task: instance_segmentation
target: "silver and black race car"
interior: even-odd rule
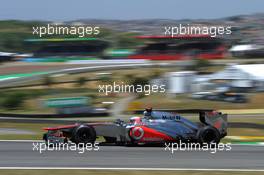
[[[187,119],[176,113],[160,111],[153,111],[151,107],[144,111],[143,117],[131,117],[129,122],[125,122],[119,119],[113,122],[85,123],[78,123],[69,125],[47,128],[43,128],[48,132],[44,134],[43,139],[47,142],[52,143],[65,142],[71,141],[77,144],[82,143],[95,143],[97,136],[104,136],[106,143],[123,144],[121,145],[135,144],[133,145],[141,144],[173,142],[179,142],[177,141],[187,142],[210,143],[218,144],[222,138],[227,135],[227,114],[222,114],[221,112],[210,110],[205,111],[201,110],[198,110],[200,122],[194,122]]]

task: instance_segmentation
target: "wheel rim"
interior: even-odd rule
[[[89,141],[91,137],[88,131],[87,131],[83,129],[79,131],[78,135],[80,140],[84,142],[87,141]]]

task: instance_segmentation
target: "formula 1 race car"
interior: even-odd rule
[[[187,142],[194,142],[212,144],[218,144],[221,138],[225,137],[227,133],[227,114],[211,110],[207,111],[199,111],[200,123],[193,122],[177,114],[163,111],[153,111],[151,107],[144,111],[144,117],[132,117],[128,123],[118,119],[114,122],[88,123],[77,123],[72,125],[58,126],[60,127],[43,128],[48,131],[43,135],[43,139],[48,143],[67,143],[69,140],[77,144],[82,143],[94,143],[98,136],[103,136],[106,142],[121,145],[133,145],[155,143],[180,142],[178,141]]]

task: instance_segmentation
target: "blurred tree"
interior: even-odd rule
[[[128,33],[122,33],[118,35],[117,34],[117,38],[116,47],[121,48],[126,48],[124,49],[130,48],[134,48],[139,45],[139,40],[136,38],[134,37],[138,35],[139,34],[130,32]]]
[[[149,82],[148,78],[142,77],[135,77],[132,84],[135,86],[140,85],[144,86],[145,85],[149,83]]]
[[[48,87],[52,87],[50,86],[53,84],[53,80],[50,76],[46,76],[45,78],[44,76],[43,83],[44,85]]]
[[[211,64],[209,60],[203,59],[194,59],[192,65],[188,67],[187,68],[187,69],[195,71],[202,71],[207,68],[211,66]]]
[[[24,101],[26,96],[24,95],[26,94],[20,93],[14,93],[12,94],[11,94],[5,97],[6,98],[2,101],[2,105],[1,106],[5,108],[10,110],[19,108],[20,107],[21,107]]]
[[[151,79],[160,77],[162,75],[162,71],[158,69],[155,69],[152,73],[150,77]]]
[[[86,83],[86,78],[84,77],[78,77],[77,82],[77,86],[81,87],[85,85]]]

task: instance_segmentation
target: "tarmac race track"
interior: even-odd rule
[[[86,151],[85,153],[81,154],[76,151],[46,151],[40,154],[37,150],[33,151],[33,143],[30,141],[0,141],[0,167],[41,167],[48,168],[46,167],[85,168],[165,168],[175,168],[208,169],[240,169],[259,170],[263,170],[264,162],[264,146],[235,145],[231,145],[232,149],[231,151],[223,151],[213,154],[208,151],[177,151],[172,154],[169,150],[165,151],[165,147],[133,147],[111,146],[99,146],[99,151]]]

